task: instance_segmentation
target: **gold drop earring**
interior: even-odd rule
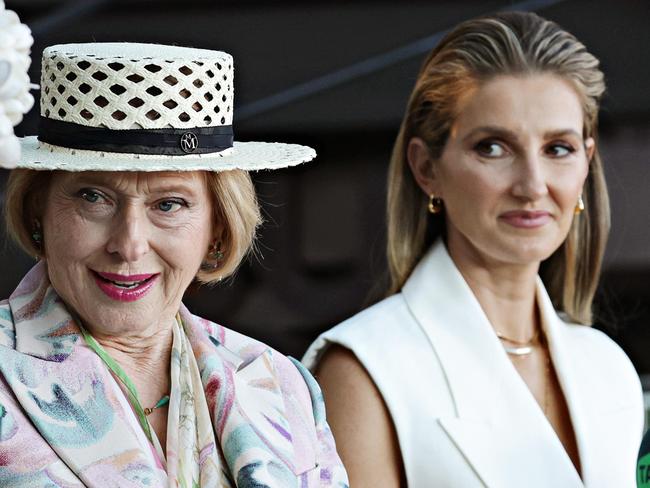
[[[432,214],[437,214],[441,212],[443,208],[443,201],[432,193],[432,194],[429,195],[428,212]]]
[[[577,203],[574,210],[574,214],[577,215],[581,214],[584,210],[585,209],[585,205],[583,200],[582,195],[580,195]]]

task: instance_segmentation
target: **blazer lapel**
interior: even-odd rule
[[[455,410],[454,415],[436,419],[465,457],[483,483],[490,488],[549,486],[578,487],[583,484],[558,438],[531,394],[504,351],[478,301],[449,256],[443,243],[438,243],[425,256],[403,288],[403,294],[409,308],[427,336],[445,374]],[[543,473],[543,484],[538,483],[539,473]]]
[[[579,452],[582,475],[585,486],[597,485],[603,478],[598,460],[604,460],[610,455],[607,441],[612,441],[618,433],[606,430],[613,424],[606,416],[615,413],[620,409],[626,414],[625,405],[618,405],[623,399],[616,398],[593,398],[593,394],[600,389],[601,377],[593,377],[592,371],[584,371],[575,361],[570,346],[570,339],[567,335],[567,324],[562,321],[555,311],[551,301],[540,280],[538,284],[538,301],[554,367],[567,404]]]

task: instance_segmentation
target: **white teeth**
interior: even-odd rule
[[[124,288],[133,288],[141,284],[143,282],[122,282],[110,281],[117,286]]]
[[[99,276],[106,282],[110,283],[115,286],[124,289],[132,289],[142,285],[146,283],[151,279],[153,275],[143,280],[135,281],[121,281],[111,280],[104,276],[100,272]]]

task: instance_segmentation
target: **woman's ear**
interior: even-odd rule
[[[596,146],[594,138],[590,137],[585,140],[584,144],[586,157],[587,157],[587,163],[591,163],[592,160],[595,153],[595,150]]]
[[[222,221],[220,219],[218,222],[213,224],[211,231],[211,238],[210,243],[221,242],[224,240],[224,231],[225,227]]]
[[[408,142],[406,154],[411,171],[418,185],[427,196],[433,194],[438,197],[436,181],[434,163],[427,145],[421,138],[415,137]]]

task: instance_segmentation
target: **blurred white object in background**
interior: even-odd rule
[[[22,121],[23,115],[31,109],[34,103],[34,98],[29,92],[31,84],[27,73],[31,61],[29,55],[33,40],[30,29],[25,25],[21,23],[16,13],[5,9],[4,1],[0,0],[0,158],[5,166],[16,163],[20,157],[20,143],[14,134],[13,127]]]

